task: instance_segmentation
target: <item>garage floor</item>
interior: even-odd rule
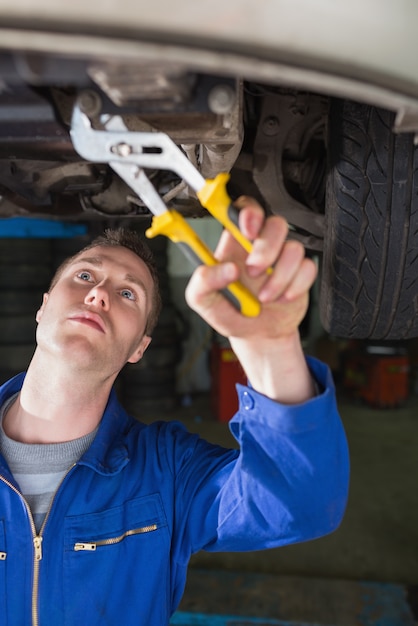
[[[418,397],[412,396],[405,407],[389,410],[375,410],[339,395],[339,403],[349,442],[351,458],[351,486],[347,512],[340,529],[332,535],[315,541],[274,550],[247,554],[197,554],[192,560],[186,592],[178,613],[174,616],[172,624],[178,626],[210,624],[214,626],[282,625],[383,626],[412,625],[418,622]],[[234,445],[226,424],[216,421],[208,409],[208,397],[197,397],[189,408],[177,411],[173,417],[181,417],[188,427],[210,440],[225,445]]]

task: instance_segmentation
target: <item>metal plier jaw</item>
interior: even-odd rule
[[[90,162],[107,163],[131,188],[135,192],[154,215],[151,226],[145,233],[149,237],[164,235],[180,246],[182,250],[195,266],[203,264],[208,265],[218,264],[212,252],[178,212],[168,208],[145,173],[143,168],[173,171],[193,189],[202,205],[223,225],[244,248],[249,253],[253,246],[242,234],[238,226],[238,213],[232,205],[225,186],[230,175],[222,173],[212,180],[205,179],[167,134],[159,132],[133,132],[128,130],[119,116],[110,117],[105,124],[107,130],[94,130],[89,119],[76,103],[73,111],[71,126],[71,138],[75,149],[81,157]],[[232,283],[222,292],[244,316],[256,317],[260,311],[260,303],[252,293],[238,281]]]

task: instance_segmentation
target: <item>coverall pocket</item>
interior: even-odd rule
[[[83,623],[93,626],[106,624],[118,626],[122,624],[126,626],[150,623],[146,608],[149,604],[149,598],[158,596],[164,600],[160,603],[161,619],[169,620],[164,614],[167,605],[170,541],[166,520],[159,494],[154,494],[128,501],[120,506],[104,511],[66,518],[64,562],[64,584],[65,626]]]

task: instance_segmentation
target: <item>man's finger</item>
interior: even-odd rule
[[[272,272],[267,279],[260,292],[259,296],[262,301],[272,301],[283,295],[286,290],[291,284],[298,272],[304,259],[305,253],[303,246],[299,243],[295,241],[287,241],[281,250],[278,260],[276,261]]]
[[[186,289],[186,299],[192,308],[199,307],[205,307],[212,305],[214,300],[219,296],[219,292],[237,279],[239,272],[237,266],[233,263],[232,262],[220,263],[211,267],[202,265],[196,269],[192,276]]]
[[[282,253],[288,233],[288,226],[285,220],[277,215],[266,220],[258,236],[253,243],[253,249],[246,261],[246,267],[250,276],[257,277],[276,264]]]
[[[305,258],[302,263],[301,267],[291,284],[286,290],[284,296],[288,300],[294,300],[311,288],[317,276],[317,267],[313,259]]]

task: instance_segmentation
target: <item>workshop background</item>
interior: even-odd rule
[[[192,559],[185,596],[170,624],[178,626],[208,625],[217,626],[281,625],[296,626],[411,626],[418,623],[418,342],[384,344],[343,341],[325,334],[317,316],[317,290],[313,287],[309,312],[301,328],[306,353],[314,354],[329,364],[335,377],[340,409],[349,441],[351,460],[351,484],[347,513],[338,531],[323,539],[269,551],[240,554],[197,554]],[[164,307],[153,341],[140,363],[124,368],[117,382],[118,395],[129,411],[144,422],[159,418],[182,420],[189,429],[218,444],[236,446],[226,423],[236,407],[234,385],[244,377],[226,339],[219,337],[185,305],[184,292],[191,270],[177,249],[161,236],[149,242],[158,262]],[[121,225],[99,221],[85,224],[14,218],[0,221],[0,382],[25,369],[35,348],[35,315],[54,270],[64,258],[74,253],[108,226]],[[193,227],[212,249],[219,235],[219,225],[209,217],[193,221]],[[125,224],[144,233],[148,224],[141,221]]]

